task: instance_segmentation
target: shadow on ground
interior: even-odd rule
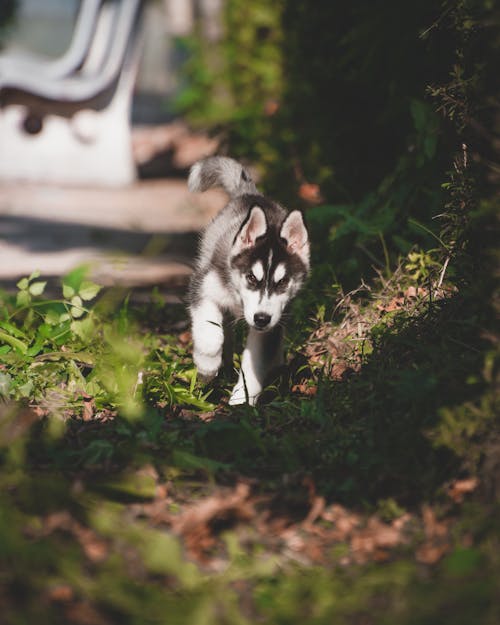
[[[24,249],[28,252],[57,252],[74,248],[91,248],[103,253],[119,252],[137,254],[144,252],[151,243],[152,238],[156,237],[159,242],[157,247],[161,249],[163,242],[163,250],[191,262],[193,257],[198,234],[194,232],[165,234],[160,235],[150,231],[140,231],[134,232],[129,229],[83,226],[79,224],[56,221],[48,221],[19,216],[0,216],[0,227],[1,237],[11,244]]]
[[[392,326],[380,332],[374,350],[358,373],[352,373],[339,382],[320,377],[316,396],[305,399],[288,396],[255,409],[244,406],[229,410],[224,403],[213,413],[200,415],[180,407],[166,408],[150,405],[141,421],[133,425],[114,419],[105,423],[72,421],[64,439],[47,448],[37,443],[34,465],[56,462],[58,468],[92,481],[97,475],[119,474],[128,467],[151,463],[165,476],[176,466],[181,478],[204,482],[209,475],[226,484],[241,478],[250,479],[260,491],[276,491],[277,497],[299,501],[304,495],[304,479],[313,480],[316,490],[328,500],[356,506],[371,505],[389,498],[411,508],[432,497],[447,480],[460,473],[462,460],[449,449],[435,444],[433,433],[443,420],[443,411],[477,399],[483,389],[482,381],[474,377],[483,363],[483,346],[473,305],[457,298],[435,304],[418,318],[396,317]],[[94,446],[96,439],[107,441],[110,449],[105,462],[92,460],[87,447]]]
[[[0,258],[4,257],[2,288],[12,291],[19,278],[20,268],[26,266],[23,273],[27,275],[36,269],[43,269],[43,278],[49,280],[49,285],[56,284],[58,276],[79,264],[87,264],[95,268],[97,279],[114,282],[140,284],[150,288],[152,284],[176,284],[179,280],[185,283],[195,256],[197,232],[156,233],[152,231],[132,231],[128,228],[90,226],[59,221],[48,221],[20,216],[0,216]],[[134,263],[141,265],[134,268]]]

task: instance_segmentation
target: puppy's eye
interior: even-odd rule
[[[255,276],[252,272],[249,272],[246,276],[247,281],[250,286],[257,286],[258,282],[257,278]]]
[[[276,283],[277,288],[278,287],[282,287],[286,286],[289,280],[290,279],[286,276],[282,278]]]

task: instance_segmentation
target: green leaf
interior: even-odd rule
[[[24,355],[26,354],[28,349],[28,345],[17,338],[14,337],[1,330],[0,331],[0,340],[10,345],[19,352]]]
[[[75,295],[75,291],[73,287],[66,284],[63,284],[63,296],[64,298],[69,300],[70,299]]]
[[[424,128],[426,124],[428,109],[427,105],[425,103],[418,100],[412,99],[410,104],[410,108],[415,127],[418,132],[421,132]]]
[[[77,318],[81,317],[84,313],[85,312],[83,308],[82,307],[82,302],[81,298],[77,295],[75,295],[75,296],[71,298],[71,302],[72,306],[71,310],[71,314],[73,318]]]
[[[87,365],[92,366],[96,363],[93,355],[87,352],[70,352],[62,351],[60,352],[51,352],[38,355],[34,360],[37,362],[52,361],[66,360],[70,360]]]
[[[84,311],[82,308],[72,307],[71,312],[72,317],[76,319],[81,317],[84,313]]]
[[[79,291],[81,285],[84,279],[88,272],[88,267],[84,265],[74,269],[63,278],[63,287],[66,286],[73,288],[73,294]]]
[[[39,337],[36,341],[27,351],[27,355],[31,357],[35,356],[41,351],[45,341],[43,337]]]
[[[12,376],[11,378],[10,374],[6,373],[0,371],[0,396],[7,397],[8,397],[11,386],[12,380]]]
[[[455,577],[470,575],[480,567],[484,559],[484,558],[480,551],[476,549],[457,547],[445,560],[443,564],[446,570]]]
[[[90,316],[82,320],[74,320],[71,324],[71,329],[74,334],[84,341],[90,339],[95,333],[94,326],[94,322]]]
[[[214,473],[221,469],[227,469],[229,465],[205,457],[197,456],[186,451],[176,449],[173,451],[172,458],[174,465],[185,470],[202,469],[212,473]]]
[[[19,291],[16,298],[16,302],[17,306],[23,307],[29,305],[31,301],[31,296],[27,290],[23,290]]]
[[[102,287],[90,281],[83,281],[78,292],[78,293],[82,300],[87,301],[94,299],[101,289]]]
[[[29,277],[28,280],[30,282],[35,279],[39,277],[40,277],[41,273],[40,270],[36,270],[32,272]]]
[[[205,400],[209,393],[205,396],[197,397],[191,393],[188,389],[178,386],[171,386],[171,390],[174,397],[176,403],[189,405],[205,411],[214,410],[214,404],[213,404]]]
[[[27,341],[29,340],[27,335],[17,328],[17,327],[6,321],[2,321],[4,322],[0,322],[0,328],[2,328],[7,331],[10,335],[15,336],[21,339],[25,339]]]
[[[68,313],[61,313],[60,309],[53,308],[48,310],[44,317],[45,323],[52,326],[57,326],[63,321],[69,319],[70,317]],[[65,319],[60,318],[65,315]]]
[[[25,398],[29,398],[31,396],[33,389],[34,386],[32,381],[28,380],[27,382],[19,387],[18,388],[18,393],[19,391],[21,397]]]
[[[128,498],[141,499],[143,500],[154,499],[156,488],[156,482],[153,476],[147,474],[140,471],[124,473],[117,479],[99,481],[94,482],[93,486],[96,490],[105,492],[113,496],[125,496]]]
[[[46,281],[40,281],[38,282],[34,282],[30,285],[28,289],[30,293],[34,296],[38,296],[42,294],[44,290],[47,283]]]
[[[165,533],[155,532],[150,531],[142,533],[140,546],[145,566],[149,570],[154,573],[163,574],[169,574],[178,573],[184,566],[182,558],[182,548],[176,538]]]
[[[18,282],[16,286],[21,290],[25,290],[27,289],[29,285],[29,281],[28,278],[25,277],[18,281]]]
[[[424,151],[426,155],[429,160],[433,158],[436,152],[437,140],[437,136],[433,134],[434,135],[429,135],[425,138],[424,143]]]

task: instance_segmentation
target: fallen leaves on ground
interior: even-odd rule
[[[239,483],[232,492],[218,492],[185,508],[180,515],[173,519],[172,526],[174,533],[183,537],[188,554],[198,560],[205,560],[209,549],[213,547],[216,540],[218,528],[230,529],[240,522],[248,521],[254,517],[254,509],[253,504],[249,497],[250,493],[249,484]]]
[[[172,484],[163,482],[158,478],[154,496],[149,502],[127,504],[127,519],[144,519],[159,531],[165,531],[178,537],[184,546],[186,557],[208,569],[221,566],[224,555],[224,533],[233,532],[250,549],[252,545],[262,547],[270,553],[307,565],[332,563],[332,555],[337,546],[341,549],[333,561],[342,566],[386,561],[394,558],[401,547],[412,550],[418,562],[428,565],[436,564],[451,549],[453,517],[438,518],[434,509],[428,505],[423,506],[420,514],[405,512],[390,521],[383,520],[378,514],[367,515],[336,503],[327,503],[324,497],[316,493],[314,484],[308,477],[299,488],[292,488],[279,496],[259,493],[252,484],[241,480],[232,487],[215,487],[209,495],[195,499],[180,495]],[[104,538],[72,517],[68,511],[59,511],[47,516],[37,534],[43,536],[58,531],[69,532],[78,542],[90,563],[99,563],[105,560],[112,551],[109,538]],[[471,479],[454,481],[448,492],[459,493],[462,498],[477,486],[477,480]],[[48,593],[51,600],[64,602],[72,599],[72,589],[64,585],[51,587]]]
[[[450,526],[450,519],[442,521],[437,519],[434,511],[430,506],[425,505],[422,510],[423,526],[426,538],[425,542],[418,547],[416,553],[416,560],[425,564],[434,564],[444,556],[451,548],[449,532]]]
[[[418,312],[422,305],[426,305],[430,297],[433,302],[450,297],[455,291],[446,286],[434,288],[430,294],[427,288],[413,285],[403,286],[399,283],[397,270],[390,281],[384,282],[384,288],[374,296],[369,306],[360,304],[358,293],[363,292],[365,301],[370,295],[371,289],[364,284],[357,289],[343,296],[335,308],[334,315],[340,316],[340,321],[322,321],[309,337],[304,352],[310,364],[322,367],[333,380],[341,381],[352,373],[359,371],[363,363],[367,346],[371,345],[373,328],[380,323],[391,325],[395,313],[404,312],[409,316]],[[306,388],[301,382],[295,386],[295,392],[307,395]]]
[[[465,495],[474,491],[477,487],[479,483],[478,479],[474,477],[464,479],[456,480],[451,483],[448,488],[447,493],[450,498],[456,503],[461,503],[464,499]]]

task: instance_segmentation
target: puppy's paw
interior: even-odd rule
[[[215,356],[209,356],[205,354],[195,352],[193,359],[198,371],[198,377],[202,382],[206,383],[212,380],[217,374],[221,365],[222,359],[221,355],[219,354]]]
[[[211,372],[203,372],[198,369],[197,372],[198,373],[197,377],[199,381],[203,384],[207,384],[213,380],[216,376],[218,372],[219,371]]]
[[[256,394],[247,393],[243,385],[237,384],[234,388],[229,399],[229,405],[239,405],[247,403],[252,406],[253,406],[257,403],[258,393]]]

